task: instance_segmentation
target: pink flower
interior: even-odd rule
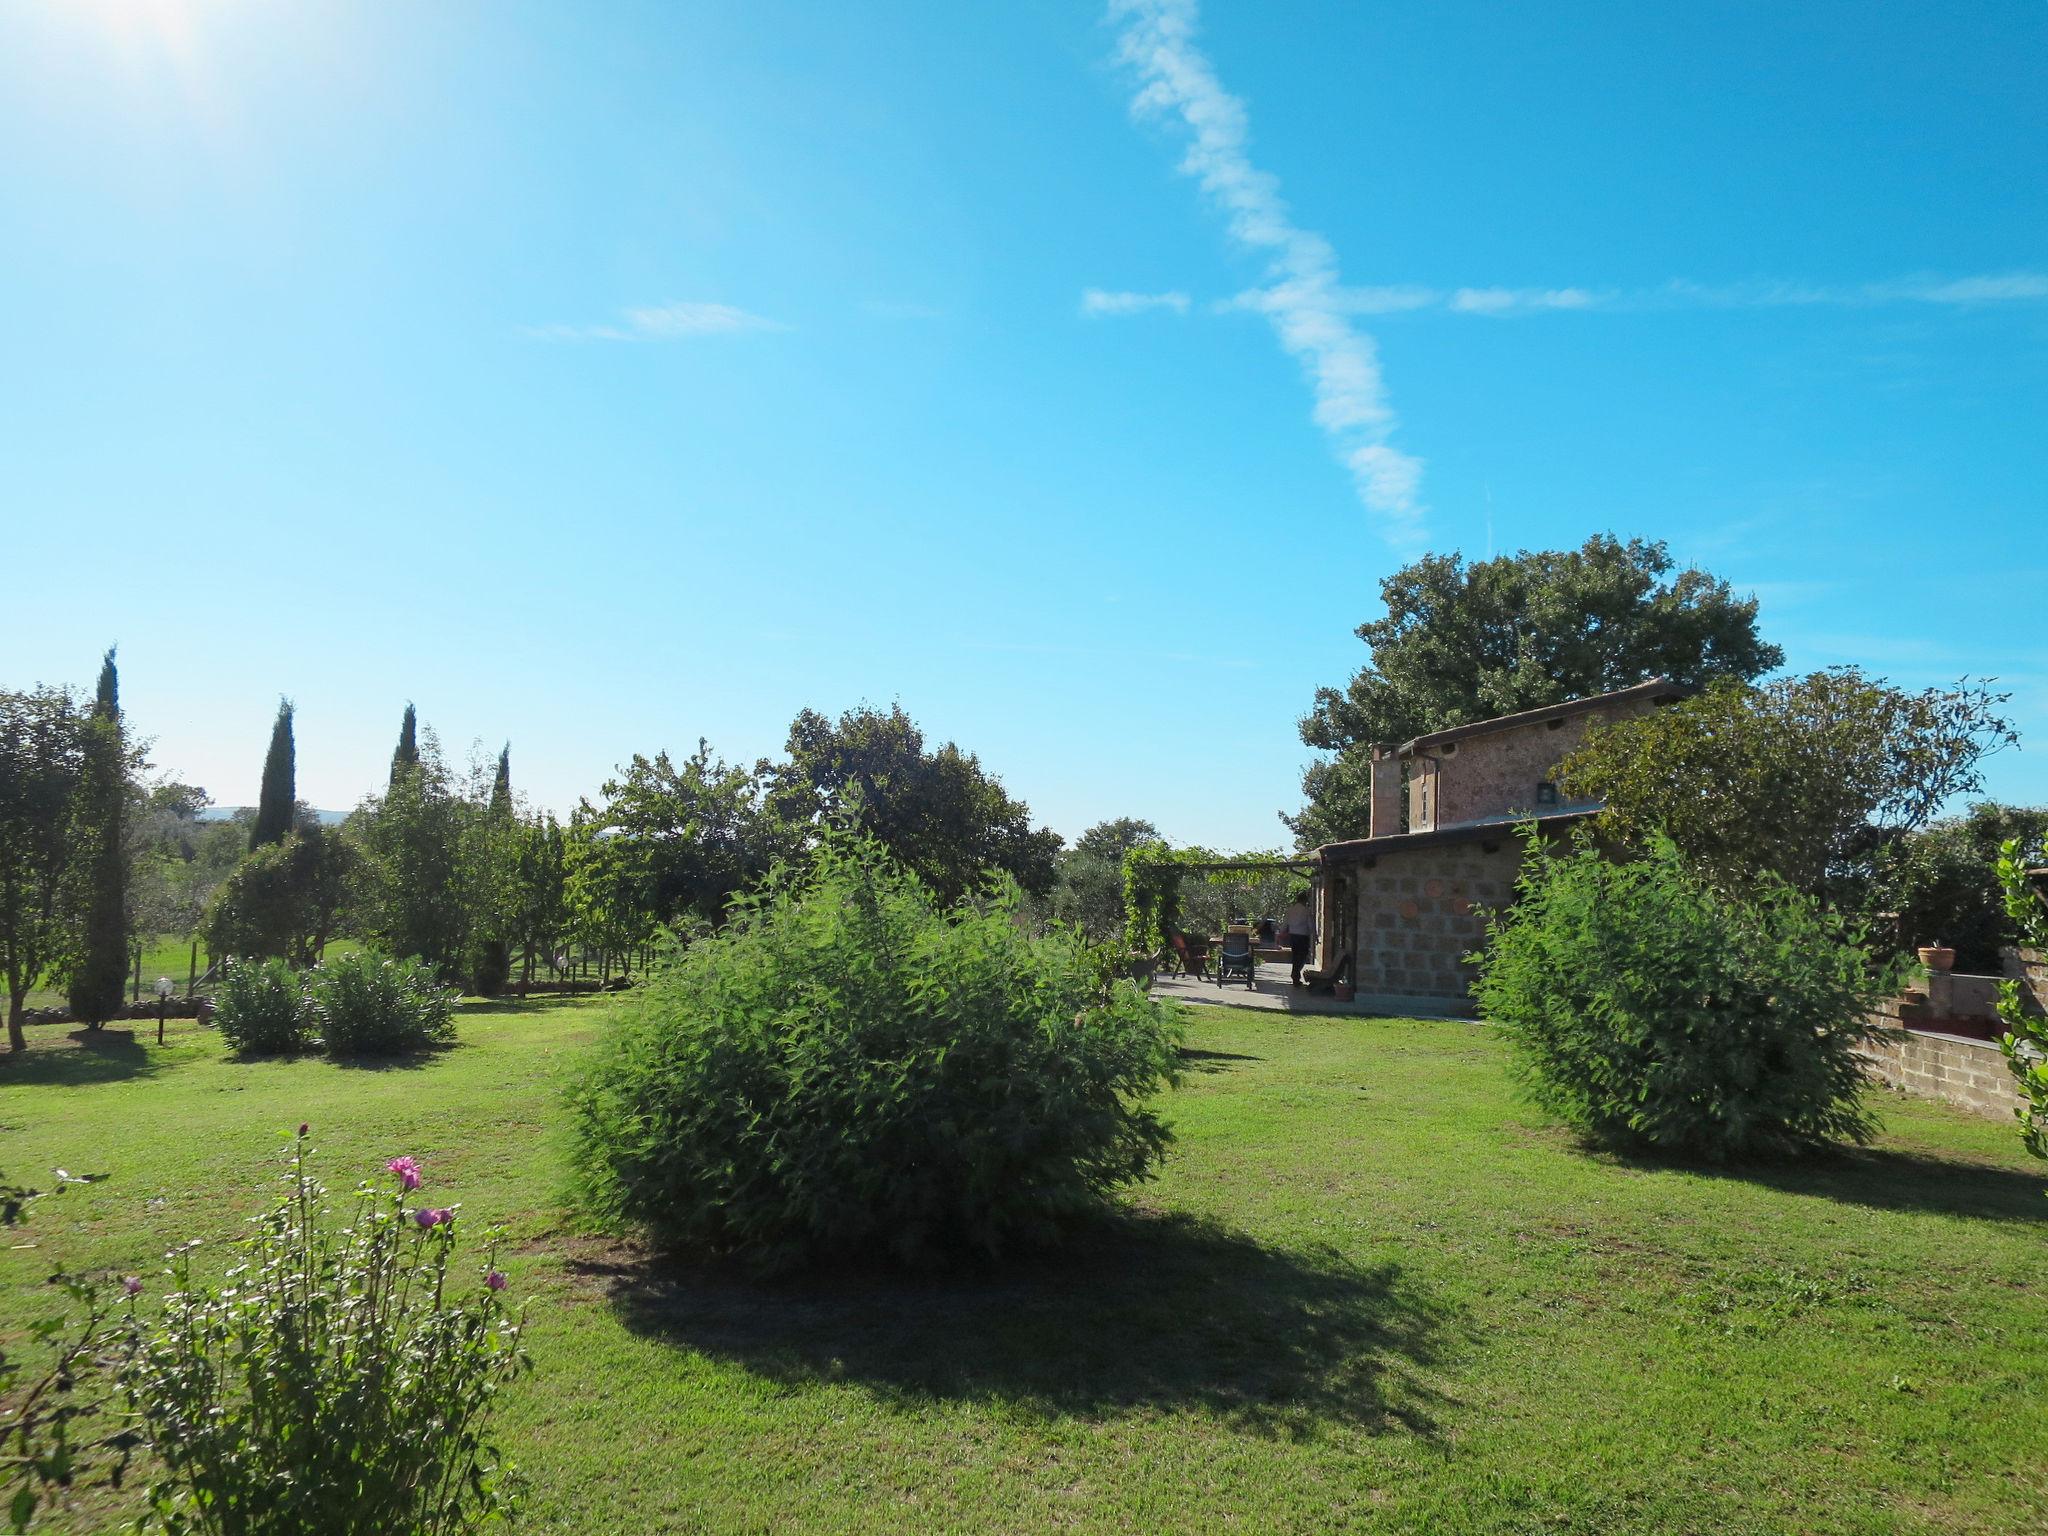
[[[411,1156],[398,1156],[387,1162],[387,1170],[398,1176],[403,1190],[409,1192],[417,1189],[421,1185],[422,1177],[419,1165]]]
[[[452,1222],[454,1211],[449,1208],[434,1209],[430,1208],[421,1208],[414,1213],[414,1221],[424,1230]]]
[[[493,1267],[486,1275],[484,1282],[488,1289],[495,1292],[503,1290],[507,1284],[507,1277]]]
[[[144,1288],[142,1280],[135,1276],[130,1276],[123,1279],[123,1290],[127,1296],[132,1297],[139,1295]]]

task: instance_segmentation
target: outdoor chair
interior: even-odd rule
[[[1218,953],[1215,980],[1220,989],[1229,978],[1241,976],[1249,989],[1256,990],[1256,962],[1250,930],[1247,925],[1231,925],[1225,930]]]
[[[1183,973],[1194,976],[1205,976],[1207,971],[1207,939],[1176,933],[1171,938],[1172,949]]]

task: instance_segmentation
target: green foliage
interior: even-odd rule
[[[481,997],[495,997],[504,992],[509,981],[512,961],[509,945],[506,940],[485,938],[472,941],[465,971],[471,993]]]
[[[771,1269],[829,1257],[889,1257],[908,1264],[1005,1252],[1053,1238],[1068,1221],[1098,1209],[1113,1187],[1148,1176],[1170,1138],[1144,1098],[1175,1078],[1179,1025],[1128,982],[1107,982],[1107,957],[1065,930],[1034,939],[1019,925],[1014,883],[949,910],[871,841],[833,836],[801,876],[783,872],[735,906],[728,930],[678,952],[624,1002],[572,1101],[587,1197],[602,1215],[640,1223],[666,1244],[740,1253]]]
[[[495,768],[488,806],[489,813],[494,816],[510,817],[513,807],[509,757],[509,742],[501,750]]]
[[[82,770],[85,718],[66,689],[39,687],[29,691],[0,691],[0,970],[8,991],[8,1031],[13,1051],[25,1050],[23,1021],[27,994],[45,974],[58,970],[69,953],[73,930],[66,919],[65,902],[75,849],[70,833],[70,815]]]
[[[1194,870],[1190,867],[1235,861],[1280,860],[1285,856],[1277,852],[1229,854],[1198,847],[1175,849],[1162,841],[1135,846],[1124,855],[1123,883],[1126,896],[1125,941],[1130,950],[1151,953],[1165,946],[1175,932],[1210,932],[1237,918],[1279,914],[1301,881],[1301,874],[1277,867],[1269,869]]]
[[[330,1199],[310,1171],[312,1153],[302,1126],[283,1198],[239,1247],[239,1261],[222,1282],[194,1276],[189,1246],[172,1256],[170,1292],[123,1367],[123,1385],[161,1467],[150,1492],[154,1519],[170,1536],[450,1536],[482,1529],[508,1513],[504,1460],[487,1435],[497,1389],[527,1368],[523,1319],[503,1305],[491,1231],[481,1266],[458,1264],[460,1219],[454,1210],[410,1210],[418,1177],[408,1158],[394,1161],[391,1187],[359,1186],[343,1225],[330,1219]]]
[[[1910,945],[1944,942],[1956,950],[1955,969],[1966,973],[1997,974],[2003,948],[2020,942],[2020,927],[2008,913],[1996,866],[2004,844],[2012,839],[2035,848],[2048,836],[2048,807],[2022,808],[1983,802],[1970,806],[1965,816],[1944,818],[1879,849],[1867,905],[1873,910],[1897,913],[1903,940]]]
[[[125,825],[130,790],[129,767],[123,741],[114,650],[109,649],[104,658],[91,716],[84,724],[80,781],[71,817],[76,885],[71,905],[76,932],[67,990],[70,1008],[77,1017],[96,1027],[119,1012],[127,980],[129,951],[128,850]]]
[[[283,841],[293,827],[296,817],[295,756],[292,702],[285,698],[280,702],[262,772],[257,811],[250,831],[250,846],[252,850]]]
[[[1551,853],[1533,833],[1515,908],[1493,924],[1477,987],[1482,1015],[1502,1028],[1516,1048],[1523,1077],[1537,1101],[1582,1131],[1708,1160],[1783,1153],[1835,1138],[1865,1141],[1875,1126],[1858,1102],[1863,1076],[1855,1047],[1873,1035],[1869,1011],[1895,988],[1895,977],[1872,967],[1855,931],[1813,899],[1766,878],[1753,900],[1729,896],[1689,868],[1669,839],[1653,838],[1637,863],[1610,863],[1584,838],[1568,853]]]
[[[315,1031],[311,1012],[299,974],[282,957],[229,963],[220,977],[213,996],[215,1024],[232,1046],[243,1056],[289,1054],[310,1048]]]
[[[462,973],[474,917],[473,897],[481,883],[468,880],[466,841],[473,808],[451,783],[432,731],[422,730],[417,765],[395,776],[384,796],[367,798],[349,820],[348,835],[362,855],[356,894],[355,920],[361,935],[389,953],[419,956],[445,977]]]
[[[509,932],[529,970],[537,956],[554,953],[554,945],[570,923],[569,880],[569,840],[563,828],[550,812],[516,826],[512,855]]]
[[[787,742],[788,761],[770,770],[777,813],[801,827],[840,826],[874,839],[949,902],[977,888],[988,870],[1004,870],[1035,897],[1045,895],[1054,883],[1060,838],[1049,830],[1032,828],[1028,805],[1012,798],[976,757],[950,742],[928,752],[923,732],[898,705],[886,712],[864,705],[833,720],[807,709],[792,723]]]
[[[728,901],[764,876],[788,834],[764,809],[760,783],[744,769],[723,763],[701,739],[696,750],[678,767],[664,751],[651,759],[636,755],[622,774],[603,785],[603,804],[579,809],[570,895],[590,939],[616,952],[643,943],[659,925],[721,921]]]
[[[1964,680],[1952,689],[1900,690],[1851,668],[1836,668],[1755,688],[1728,682],[1661,710],[1595,728],[1560,770],[1560,781],[1571,796],[1606,801],[1605,827],[1625,843],[1642,847],[1654,833],[1668,835],[1692,862],[1727,889],[1739,891],[1770,875],[1806,892],[1844,901],[1864,889],[1874,851],[1925,823],[1950,799],[1980,788],[1980,759],[2017,738],[1998,710],[2006,697]]]
[[[1132,848],[1159,842],[1157,830],[1149,822],[1132,818],[1122,818],[1093,825],[1057,857],[1057,881],[1047,902],[1053,918],[1076,925],[1094,943],[1117,943],[1125,928],[1126,896],[1123,872],[1124,855]]]
[[[293,829],[283,840],[253,849],[217,887],[206,922],[209,947],[218,955],[249,959],[278,957],[302,966],[311,964],[336,929],[354,877],[357,860],[355,849],[338,833],[313,823]]]
[[[2007,1028],[2000,1045],[2025,1102],[2014,1110],[2022,1126],[2024,1145],[2037,1157],[2048,1158],[2048,1018],[2029,1007],[2020,982],[2008,979],[2001,985],[1998,1011]],[[2038,952],[2048,952],[2048,911],[2028,872],[2028,865],[2048,857],[2048,851],[2038,839],[2029,842],[2014,838],[2002,845],[1995,869],[2007,911],[2023,947]]]
[[[409,700],[403,714],[400,733],[391,760],[389,783],[395,787],[402,775],[419,767],[420,759],[416,708]]]
[[[332,959],[304,974],[307,1013],[327,1055],[337,1058],[398,1055],[446,1044],[454,1039],[453,991],[440,985],[432,968],[415,959],[392,960],[365,950]]]
[[[1660,675],[1693,686],[1724,678],[1748,680],[1782,665],[1783,653],[1756,636],[1757,601],[1736,597],[1726,582],[1694,567],[1677,572],[1664,544],[1595,535],[1580,550],[1525,552],[1467,565],[1460,556],[1426,556],[1382,580],[1384,616],[1358,627],[1371,658],[1342,691],[1322,687],[1299,729],[1306,745],[1336,755],[1312,765],[1304,775],[1305,809],[1290,822],[1302,847],[1366,835],[1369,829],[1369,748],[1460,724],[1630,686]]]

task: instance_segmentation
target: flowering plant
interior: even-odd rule
[[[498,1386],[527,1369],[523,1316],[506,1308],[493,1231],[487,1233],[483,1269],[468,1283],[455,1275],[460,1222],[456,1208],[407,1209],[425,1173],[411,1157],[393,1158],[390,1185],[359,1185],[345,1225],[328,1222],[329,1197],[312,1175],[308,1127],[300,1126],[282,1200],[239,1245],[239,1260],[216,1282],[193,1276],[191,1244],[172,1255],[162,1317],[139,1332],[122,1383],[163,1470],[151,1490],[152,1509],[163,1530],[200,1536],[348,1536],[400,1532],[430,1536],[471,1531],[508,1509],[505,1461],[485,1433]]]

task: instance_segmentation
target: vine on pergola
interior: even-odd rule
[[[1306,877],[1309,860],[1272,851],[1233,855],[1202,847],[1174,848],[1163,842],[1140,844],[1125,853],[1123,867],[1127,942],[1134,951],[1150,953],[1164,947],[1180,926],[1182,883],[1191,876],[1215,887],[1247,885],[1250,872],[1287,870]]]

